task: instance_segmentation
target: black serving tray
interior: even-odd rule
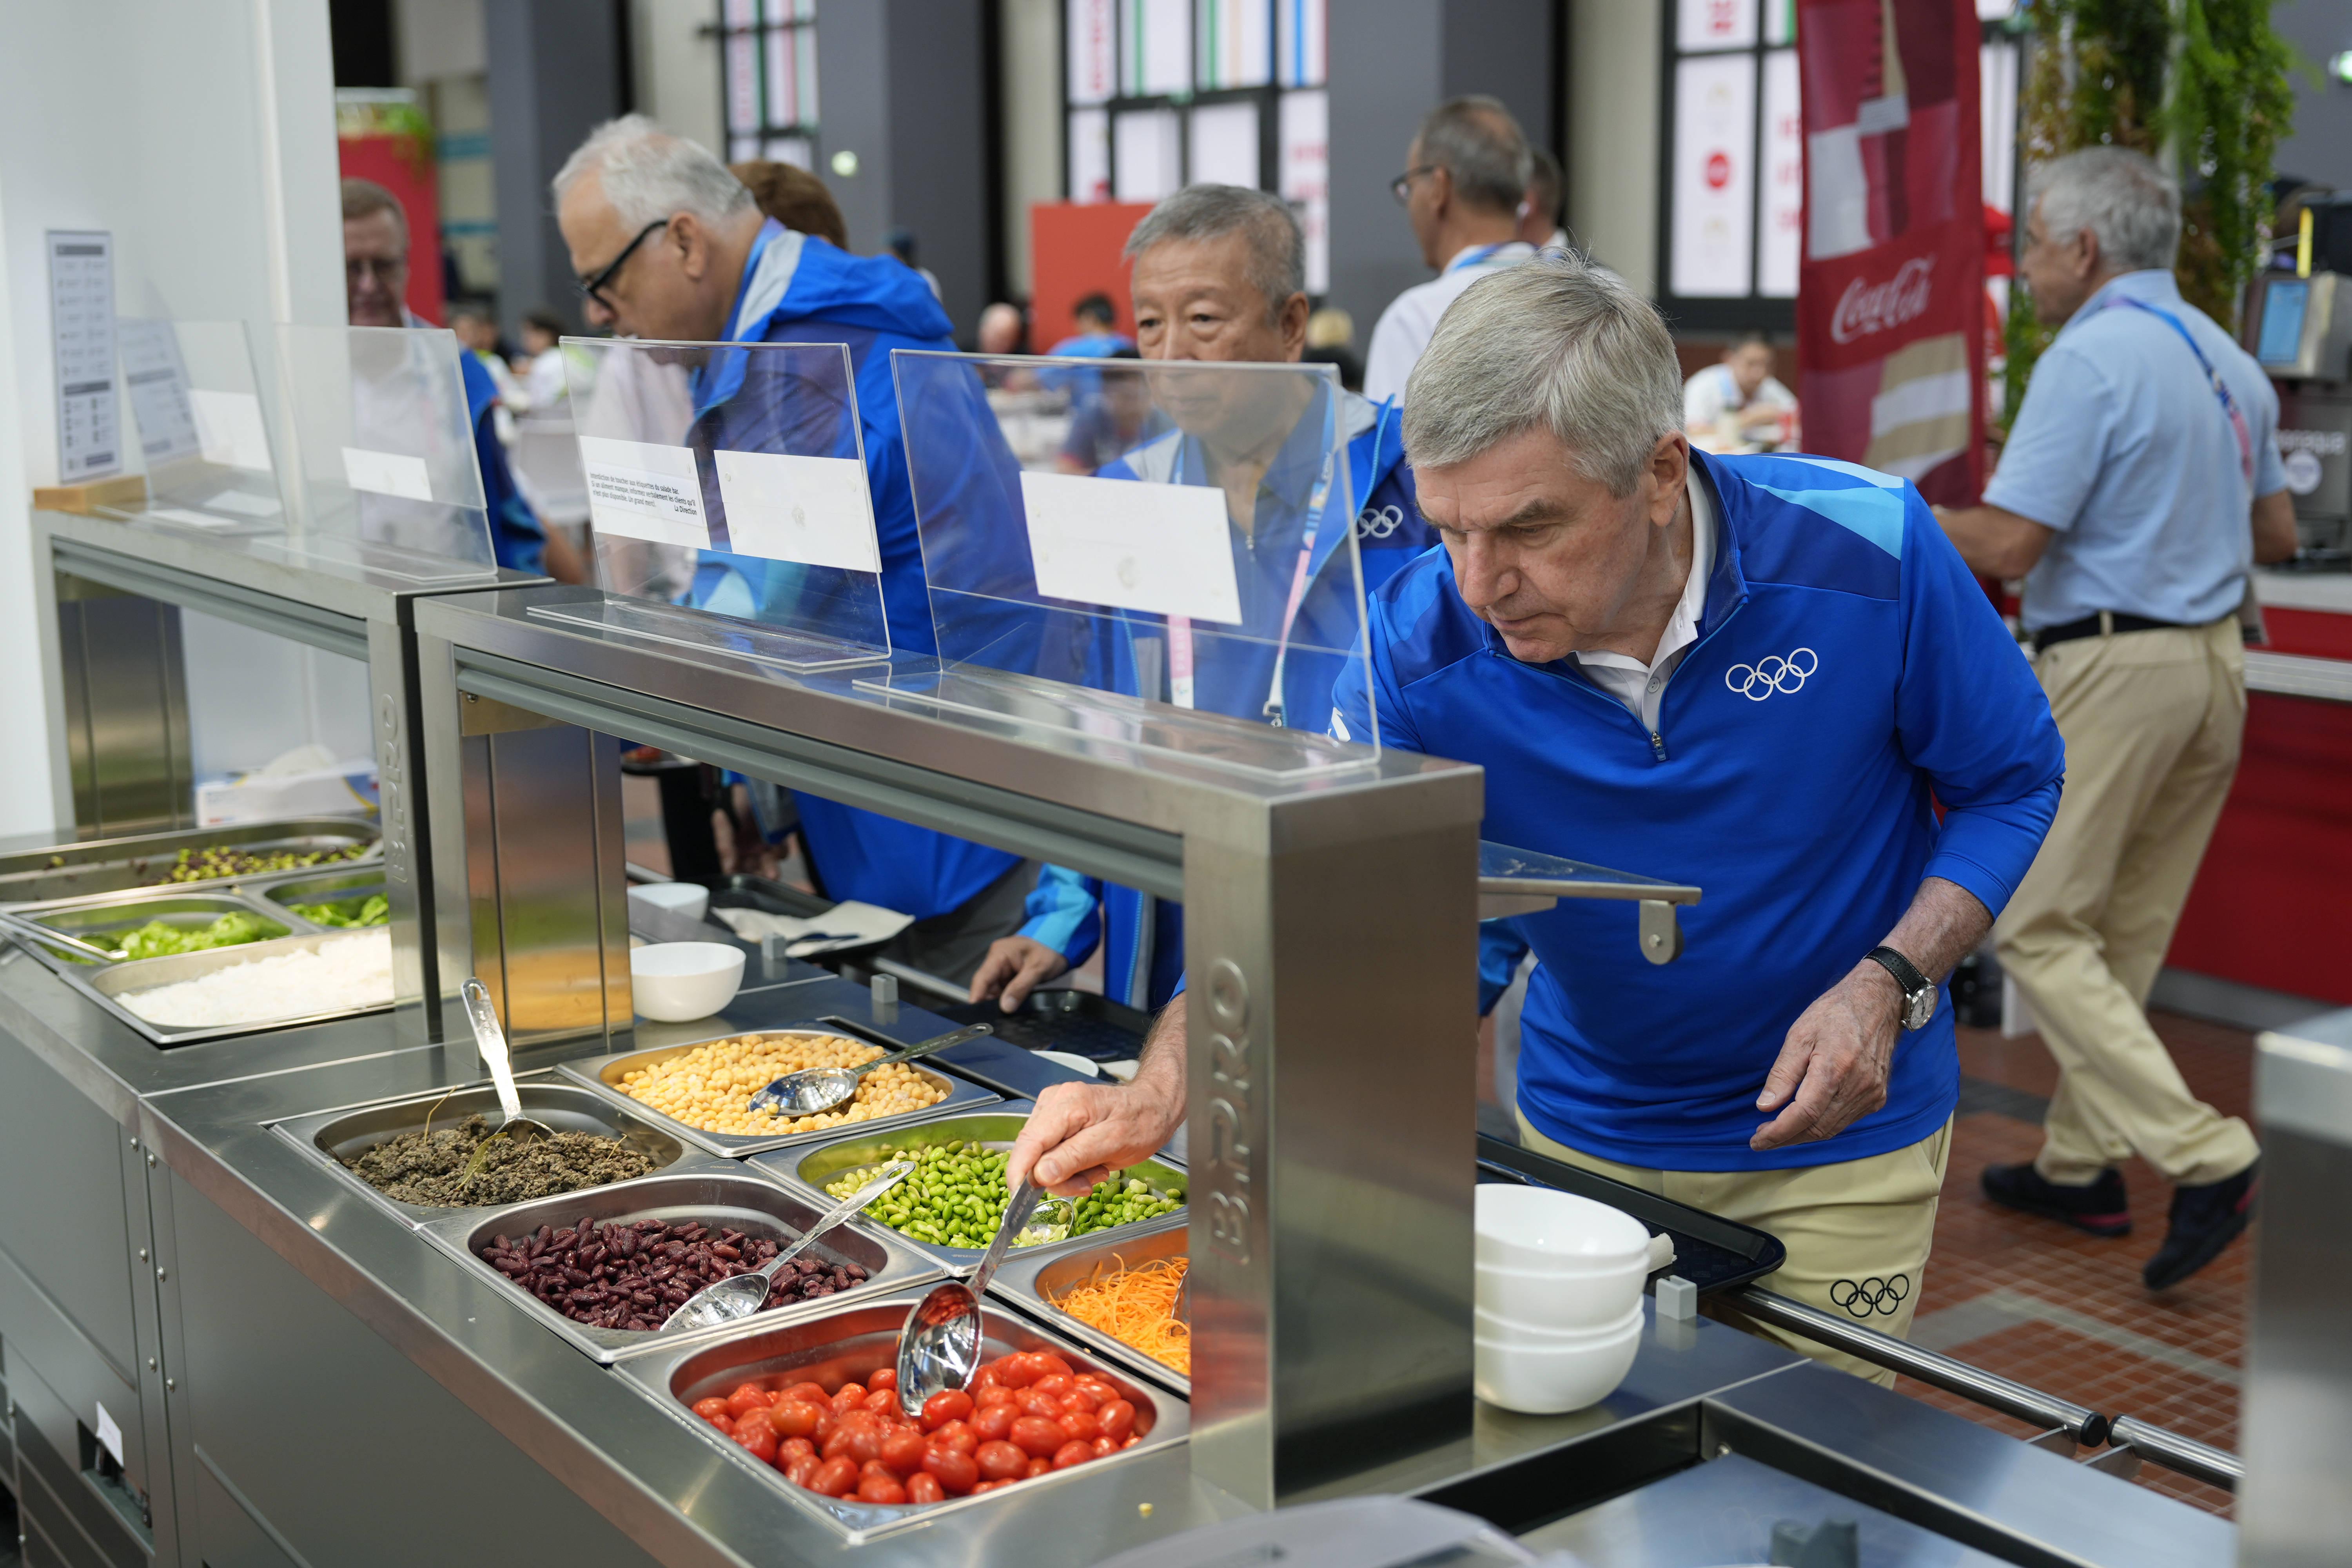
[[[1783,1243],[1767,1232],[1723,1218],[1483,1134],[1477,1140],[1477,1180],[1538,1185],[1576,1194],[1618,1209],[1672,1237],[1677,1258],[1664,1273],[1691,1280],[1703,1297],[1743,1285],[1778,1270],[1787,1258]]]
[[[1005,1016],[996,1001],[940,1006],[924,1003],[926,1010],[960,1024],[990,1022],[1001,1040],[1030,1050],[1051,1049],[1101,1062],[1137,1059],[1152,1016],[1094,993],[1059,989],[1033,991],[1017,1012]]]

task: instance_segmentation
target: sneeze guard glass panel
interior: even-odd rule
[[[848,347],[842,344],[723,344],[568,338],[561,340],[593,530],[600,599],[531,607],[530,614],[656,644],[752,660],[795,675],[887,661],[891,645],[881,584],[881,563]]]
[[[137,508],[99,508],[105,516],[217,538],[283,534],[290,524],[245,323],[118,318],[118,353],[145,470],[145,499]]]
[[[1262,774],[1310,776],[1368,765],[1378,724],[1346,742],[1332,740],[1335,682],[1370,679],[1349,658],[1365,616],[1348,444],[1378,424],[1371,405],[1342,390],[1329,366],[992,357],[897,350],[893,362],[941,670],[864,681],[896,696],[1122,742]]]

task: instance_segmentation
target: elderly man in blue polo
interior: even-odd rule
[[[2063,747],[2027,663],[1915,489],[1896,478],[1823,458],[1706,457],[1687,445],[1675,347],[1657,311],[1618,281],[1571,259],[1542,258],[1478,283],[1449,310],[1409,384],[1403,432],[1423,511],[1442,542],[1372,594],[1364,639],[1383,743],[1479,763],[1486,770],[1486,838],[1703,885],[1681,960],[1661,969],[1639,958],[1621,909],[1579,900],[1517,922],[1538,958],[1523,1015],[1517,1115],[1532,1149],[1777,1234],[1789,1254],[1773,1289],[1896,1334],[1906,1332],[1928,1256],[1959,1082],[1954,1032],[1940,982],[1980,941],[2032,864],[2060,797]],[[1134,1084],[1049,1089],[1007,1171],[1061,1191],[1158,1148],[1184,1113],[1182,996],[1158,1019]],[[1360,679],[1338,683],[1333,732],[1361,738],[1370,726]],[[1886,1382],[1892,1377],[1801,1342],[1796,1347]]]

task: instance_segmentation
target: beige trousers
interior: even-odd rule
[[[1745,1172],[1673,1172],[1632,1166],[1591,1156],[1560,1144],[1537,1131],[1521,1113],[1517,1116],[1524,1145],[1542,1154],[1776,1236],[1788,1254],[1782,1268],[1758,1282],[1764,1287],[1898,1337],[1906,1337],[1921,1291],[1950,1143],[1951,1122],[1913,1145],[1874,1156],[1812,1167]],[[1895,1374],[1724,1309],[1709,1313],[1835,1367],[1891,1387]]]
[[[2175,1183],[2202,1185],[2242,1172],[2260,1152],[2244,1121],[2224,1117],[2193,1096],[2145,1016],[2145,1005],[2237,768],[2246,709],[2241,631],[2234,616],[2203,627],[2149,630],[2058,643],[2041,653],[2035,666],[2067,748],[2064,790],[2050,835],[1996,928],[2000,962],[2029,1005],[2061,1072],[2035,1167],[2051,1182],[2083,1185],[2135,1152]]]

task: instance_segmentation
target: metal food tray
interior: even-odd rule
[[[834,1201],[824,1184],[850,1170],[880,1163],[882,1147],[923,1146],[957,1140],[978,1142],[995,1151],[1009,1151],[1034,1106],[1033,1101],[1012,1100],[994,1110],[971,1114],[950,1110],[896,1128],[881,1125],[840,1136],[814,1149],[766,1153],[751,1162],[821,1201]],[[1176,1184],[1189,1188],[1189,1177],[1180,1163],[1164,1152],[1129,1168],[1151,1189],[1164,1194]],[[985,1249],[938,1245],[893,1230],[899,1242],[946,1262],[953,1272],[967,1273],[976,1267]],[[1013,1259],[1045,1257],[1108,1238],[1139,1233],[1142,1226],[1130,1226],[1010,1250],[1006,1268]],[[1165,1219],[1181,1222],[1189,1211],[1181,1205]],[[890,1228],[876,1219],[877,1228]]]
[[[477,1112],[496,1124],[502,1115],[494,1086],[481,1084],[460,1089],[441,1089],[302,1115],[272,1123],[273,1129],[312,1160],[412,1227],[456,1216],[476,1217],[504,1204],[452,1207],[415,1205],[392,1198],[357,1175],[342,1162],[402,1133],[421,1129],[428,1121],[453,1127]],[[549,1068],[519,1077],[516,1087],[523,1112],[562,1131],[583,1131],[614,1137],[655,1162],[648,1176],[707,1165],[722,1168],[719,1162],[695,1150],[645,1120],[618,1110],[603,1095],[549,1076]]]
[[[380,831],[373,819],[356,816],[318,816],[205,828],[181,829],[66,843],[0,856],[0,907],[159,886],[152,877],[169,867],[181,850],[226,846],[255,852],[289,850],[320,851],[363,846],[380,855]],[[205,883],[159,884],[173,888],[205,888]],[[295,868],[299,874],[313,874],[331,868]]]
[[[244,879],[260,890],[258,895],[272,910],[283,910],[293,905],[364,900],[369,895],[389,895],[383,866],[363,864],[350,867],[273,874],[267,879]],[[352,930],[373,927],[330,927],[306,921],[315,929]]]
[[[153,1024],[138,1016],[117,999],[123,994],[188,980],[246,962],[316,950],[324,943],[381,932],[391,941],[387,926],[358,931],[307,929],[299,934],[235,946],[98,966],[52,963],[60,978],[158,1047],[170,1048],[222,1037],[248,1035],[391,1010],[393,998],[373,1006],[319,1010],[280,1017],[197,1028],[174,1028]]]
[[[1660,1273],[1689,1279],[1704,1296],[1753,1281],[1780,1268],[1787,1258],[1783,1243],[1768,1233],[1646,1192],[1639,1188],[1481,1134],[1477,1141],[1478,1179],[1546,1186],[1588,1197],[1625,1213],[1675,1240],[1675,1262]]]
[[[1029,1250],[1012,1254],[987,1287],[1058,1332],[1071,1336],[1094,1352],[1190,1398],[1190,1378],[1143,1352],[1073,1318],[1055,1304],[1056,1297],[1088,1279],[1098,1266],[1108,1269],[1188,1255],[1190,1220],[1180,1214],[1162,1219],[1084,1237],[1074,1247],[1058,1247],[1044,1258]]]
[[[425,1223],[421,1233],[471,1270],[499,1282],[517,1305],[597,1363],[611,1365],[635,1354],[705,1344],[741,1329],[740,1322],[673,1334],[593,1328],[555,1311],[482,1259],[478,1253],[499,1236],[527,1236],[547,1224],[561,1228],[587,1217],[600,1223],[656,1218],[730,1226],[757,1238],[790,1245],[833,1205],[814,1204],[766,1176],[732,1163],[709,1162],[696,1170],[648,1176],[488,1210],[468,1210]],[[866,1268],[869,1280],[835,1296],[756,1313],[762,1324],[794,1321],[838,1310],[841,1305],[930,1282],[943,1272],[938,1264],[904,1245],[888,1230],[853,1219],[837,1226],[810,1248],[821,1257]]]
[[[1189,1405],[1173,1392],[1138,1381],[1074,1341],[984,1300],[982,1309],[982,1354],[986,1360],[1014,1352],[1050,1351],[1111,1383],[1137,1409],[1140,1440],[1132,1448],[995,1491],[928,1505],[884,1505],[826,1498],[794,1485],[692,1412],[693,1402],[753,1379],[772,1387],[809,1380],[833,1390],[890,1363],[907,1316],[922,1296],[911,1290],[843,1310],[782,1321],[778,1313],[722,1328],[718,1342],[632,1358],[614,1368],[635,1390],[736,1464],[751,1467],[798,1510],[827,1522],[855,1544],[880,1534],[957,1520],[957,1526],[985,1530],[984,1518],[965,1519],[969,1511],[1000,1506],[1001,1498],[1036,1499],[1072,1478],[1183,1441],[1189,1436]]]
[[[873,1035],[844,1019],[826,1017],[724,1031],[695,1040],[650,1048],[583,1058],[562,1063],[558,1069],[645,1120],[711,1153],[735,1158],[842,1135],[846,1127],[884,1129],[905,1125],[932,1115],[1002,1101],[1003,1096],[929,1062],[915,1063],[912,1069],[948,1092],[946,1099],[916,1111],[860,1122],[760,1137],[723,1134],[692,1127],[627,1094],[620,1085],[626,1072],[673,1058],[715,1040],[789,1033],[828,1034],[887,1051],[904,1048],[900,1043]]]
[[[86,898],[16,907],[11,912],[16,919],[103,946],[111,945],[105,938],[125,933],[157,919],[174,925],[204,926],[232,911],[248,913],[279,927],[281,936],[312,933],[327,930],[236,889],[193,885],[186,890],[133,889]],[[93,973],[114,967],[116,963],[79,957],[12,931],[5,933],[47,967],[60,973]],[[234,946],[257,947],[259,941]],[[202,950],[220,952],[232,948]]]

